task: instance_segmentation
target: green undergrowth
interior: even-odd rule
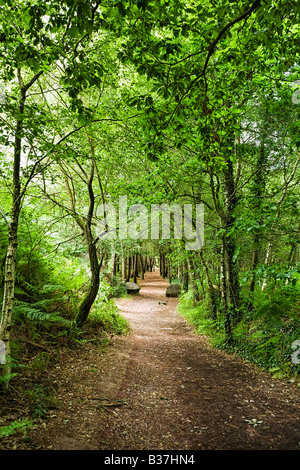
[[[22,432],[25,438],[27,430],[32,428],[33,426],[33,421],[27,418],[23,418],[18,420],[13,421],[8,425],[0,427],[0,438],[7,437],[15,434],[19,432]]]
[[[300,347],[296,342],[300,340],[299,304],[300,293],[298,288],[290,285],[282,286],[270,285],[266,291],[259,291],[255,293],[252,310],[243,312],[241,321],[233,328],[232,341],[228,342],[225,333],[223,315],[220,313],[215,321],[209,317],[209,304],[207,300],[203,300],[195,305],[192,293],[183,293],[179,300],[178,312],[191,324],[195,326],[196,333],[205,335],[212,346],[238,355],[280,379],[298,379],[300,374],[300,353],[296,353]]]
[[[220,319],[214,320],[209,316],[210,305],[208,299],[205,299],[195,304],[192,291],[184,292],[180,297],[177,309],[181,316],[186,319],[189,323],[195,327],[195,331],[197,334],[206,336],[209,340],[210,344],[215,347],[218,347],[225,342],[225,334],[223,324]]]
[[[11,374],[7,375],[3,373],[4,366],[0,365],[0,391],[5,389],[7,383],[15,385],[24,374],[47,374],[53,365],[59,361],[60,351],[68,349],[87,341],[93,341],[99,344],[100,351],[104,353],[110,341],[111,336],[116,335],[127,334],[129,330],[128,322],[121,315],[115,303],[114,296],[123,296],[123,290],[117,279],[112,286],[102,277],[98,297],[95,301],[85,325],[81,329],[77,327],[74,321],[75,315],[82,298],[82,291],[76,289],[75,283],[70,282],[68,287],[64,281],[60,284],[54,282],[35,287],[19,277],[16,289],[16,296],[14,306],[11,343]],[[36,390],[32,397],[37,397]],[[59,280],[54,278],[53,282]]]
[[[113,299],[104,299],[99,298],[95,302],[89,317],[88,322],[93,325],[105,331],[106,333],[119,335],[123,334],[127,334],[129,330],[129,324],[127,320],[121,315]]]
[[[115,278],[109,283],[102,274],[101,277],[99,291],[88,318],[88,323],[99,328],[109,334],[114,334],[119,335],[128,333],[129,329],[129,325],[127,321],[120,313],[115,303],[115,297],[123,297],[126,293],[119,279]]]

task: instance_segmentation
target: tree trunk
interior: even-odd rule
[[[262,198],[264,193],[265,185],[265,172],[266,154],[263,139],[261,142],[259,156],[257,164],[256,173],[254,179],[254,200],[253,207],[257,218],[259,226],[254,228],[253,246],[253,250],[251,272],[251,278],[249,288],[250,292],[254,292],[255,288],[256,276],[255,272],[258,264],[259,258],[259,254],[261,246],[261,227],[263,222],[262,215]],[[252,308],[253,303],[251,302],[250,308]]]
[[[18,111],[20,117],[16,124],[15,136],[14,153],[13,180],[13,189],[12,200],[11,219],[8,230],[8,245],[5,264],[4,285],[4,289],[0,329],[0,341],[3,341],[5,348],[5,361],[4,374],[10,374],[11,370],[11,363],[10,356],[11,352],[10,345],[10,337],[15,287],[16,256],[17,254],[19,217],[21,205],[21,194],[20,171],[21,159],[22,139],[24,112],[26,97],[26,88],[21,84],[22,80],[19,73],[19,80],[21,90]]]
[[[168,273],[169,283],[171,284],[173,276],[172,271],[171,261],[169,258],[168,263]]]
[[[224,181],[225,187],[225,205],[226,209],[225,216],[225,230],[226,236],[224,245],[225,255],[225,264],[227,273],[228,303],[229,312],[232,316],[232,319],[234,323],[238,321],[240,317],[240,292],[238,270],[237,262],[235,257],[236,251],[236,245],[232,231],[231,233],[235,221],[234,212],[236,205],[235,187],[232,161],[228,158],[227,166],[225,170],[225,177]]]
[[[88,317],[91,308],[98,294],[100,281],[100,270],[104,257],[102,257],[101,263],[99,263],[97,251],[91,228],[93,215],[94,214],[95,198],[93,188],[93,182],[95,170],[94,155],[94,147],[93,140],[89,137],[89,141],[91,149],[91,155],[92,155],[90,167],[90,174],[87,183],[89,198],[89,206],[87,216],[81,219],[76,215],[75,218],[80,227],[83,229],[85,240],[88,250],[89,259],[91,274],[90,285],[87,293],[80,305],[77,313],[75,317],[75,322],[80,328],[84,324]],[[75,215],[75,207],[73,205],[74,213]],[[70,201],[71,205],[72,201]]]
[[[128,261],[128,268],[126,280],[128,282],[130,281],[131,273],[131,256],[129,256]]]
[[[113,278],[114,276],[115,278],[117,269],[116,264],[117,260],[116,259],[116,254],[114,244],[112,244],[111,261],[111,274]]]
[[[10,337],[12,316],[14,301],[15,279],[16,263],[16,259],[18,239],[18,222],[20,209],[16,203],[13,208],[13,212],[11,222],[9,226],[9,238],[5,265],[4,288],[2,311],[0,329],[0,340],[3,341],[5,348],[5,358],[3,362],[5,362],[4,373],[9,375],[11,371],[11,363],[10,358],[11,354],[10,343]]]
[[[124,281],[126,278],[126,258],[124,254],[124,248],[122,243],[122,253],[121,268],[121,272],[122,280]]]
[[[137,265],[138,259],[137,255],[134,255],[133,260],[133,282],[136,283],[137,283],[138,271],[138,267]]]
[[[186,260],[182,262],[182,275],[183,289],[186,293],[188,291],[189,285],[189,281],[188,268]]]
[[[163,279],[166,277],[166,272],[165,259],[165,255],[163,252],[161,255],[161,275]]]
[[[90,285],[87,293],[85,297],[81,303],[75,319],[76,324],[80,327],[84,324],[88,317],[91,308],[97,296],[99,290],[100,280],[100,273],[101,263],[99,263],[98,258],[96,247],[92,235],[91,230],[89,225],[87,224],[84,232],[86,243],[88,247],[89,261],[90,265],[91,273]]]
[[[192,290],[195,302],[197,303],[200,299],[198,288],[196,284],[194,272],[194,264],[192,259],[188,259],[187,262],[188,266],[188,270],[189,278],[190,282],[189,282],[191,290]]]
[[[141,276],[142,280],[144,280],[145,270],[145,262],[144,262],[142,254],[140,255],[141,271]]]
[[[223,244],[222,249],[221,272],[221,296],[223,309],[224,319],[226,337],[230,340],[232,335],[231,332],[231,319],[228,311],[227,294],[227,286],[226,271],[225,248],[226,241],[225,236],[225,234],[223,234],[222,239]]]
[[[210,277],[208,268],[204,258],[202,250],[200,250],[199,255],[200,255],[200,259],[204,268],[204,270],[208,287],[209,294],[210,298],[211,308],[211,318],[214,320],[218,319],[217,318],[217,296]]]

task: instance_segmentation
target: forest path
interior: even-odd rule
[[[195,334],[192,327],[176,313],[177,299],[165,297],[166,281],[162,280],[157,271],[146,275],[144,281],[138,281],[142,287],[139,296],[134,296],[130,299],[118,299],[117,304],[121,312],[130,322],[131,332],[128,336],[118,337],[107,354],[99,355],[99,351],[90,342],[86,347],[85,353],[66,360],[64,368],[68,373],[60,387],[59,397],[63,406],[53,411],[43,428],[32,432],[31,437],[38,448],[69,450],[143,450],[280,449],[299,449],[300,437],[300,403],[299,392],[293,384],[287,384],[275,379],[237,358],[211,348],[204,337]],[[56,374],[62,374],[59,366]]]

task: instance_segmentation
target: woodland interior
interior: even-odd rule
[[[295,0],[187,0],[0,0],[0,450],[220,450],[295,450],[300,448],[300,379],[300,203],[300,3]]]

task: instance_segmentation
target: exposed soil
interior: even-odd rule
[[[130,321],[131,331],[130,335],[114,338],[105,354],[92,342],[82,345],[72,354],[63,351],[59,363],[51,371],[51,381],[58,389],[58,405],[40,425],[27,433],[27,438],[14,444],[14,449],[69,450],[258,450],[300,450],[300,402],[299,389],[296,384],[289,384],[273,378],[240,359],[214,349],[208,345],[206,338],[195,334],[192,327],[176,313],[177,299],[165,297],[166,282],[160,278],[157,271],[145,275],[145,281],[139,282],[142,287],[138,296],[116,301],[121,313]]]

